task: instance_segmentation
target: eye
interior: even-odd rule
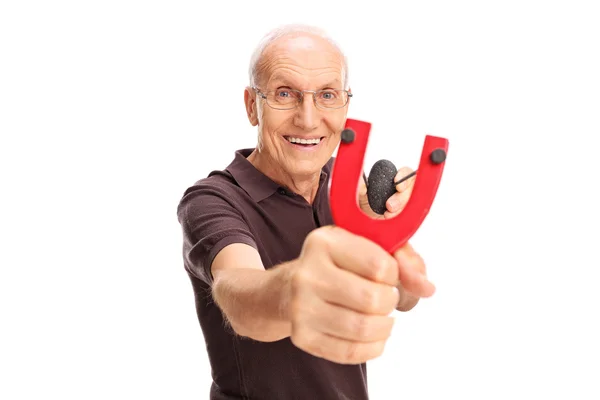
[[[321,98],[324,100],[335,100],[337,97],[337,92],[333,90],[325,90],[321,91]]]
[[[276,99],[280,101],[287,100],[296,100],[299,98],[300,94],[295,90],[291,89],[288,87],[281,87],[276,89],[274,94],[275,98]]]

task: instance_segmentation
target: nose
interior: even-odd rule
[[[312,131],[318,128],[320,121],[320,113],[316,106],[314,102],[313,93],[304,93],[304,98],[300,105],[297,107],[297,111],[294,118],[294,124],[299,128],[305,131]]]

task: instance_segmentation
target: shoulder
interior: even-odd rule
[[[226,199],[230,197],[241,189],[231,171],[239,167],[251,149],[242,149],[236,151],[233,159],[225,168],[212,170],[206,177],[200,179],[190,186],[184,191],[179,204],[179,209],[183,206],[192,202],[199,198],[208,198],[213,197]]]
[[[212,171],[208,176],[197,181],[185,190],[180,200],[177,208],[177,212],[180,222],[186,220],[188,214],[192,213],[196,215],[213,210],[217,207],[223,212],[226,208],[235,209],[235,202],[232,200],[239,197],[241,189],[233,178],[230,173],[225,170]]]
[[[239,189],[239,187],[230,173],[226,170],[216,170],[211,172],[208,176],[195,182],[184,191],[180,201],[184,203],[195,197],[202,196],[221,196],[226,197],[230,195],[234,192]]]

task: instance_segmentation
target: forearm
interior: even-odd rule
[[[289,314],[290,283],[294,264],[291,262],[282,264],[274,268],[267,270],[236,268],[221,271],[216,278],[213,287],[213,297],[236,333],[260,341],[276,341],[291,335],[291,326]]]

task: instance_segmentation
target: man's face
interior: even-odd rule
[[[312,93],[305,93],[303,102],[295,109],[287,110],[276,110],[267,105],[265,100],[249,89],[246,95],[250,121],[259,128],[259,147],[261,155],[282,169],[285,174],[300,177],[318,173],[331,156],[340,140],[340,133],[345,124],[348,106],[337,109],[322,109],[315,105]],[[263,93],[280,89],[310,90],[314,91],[322,89],[343,89],[343,61],[341,56],[332,45],[320,38],[308,36],[281,39],[270,46],[264,54],[258,88]],[[319,144],[293,144],[290,139],[317,139]]]

